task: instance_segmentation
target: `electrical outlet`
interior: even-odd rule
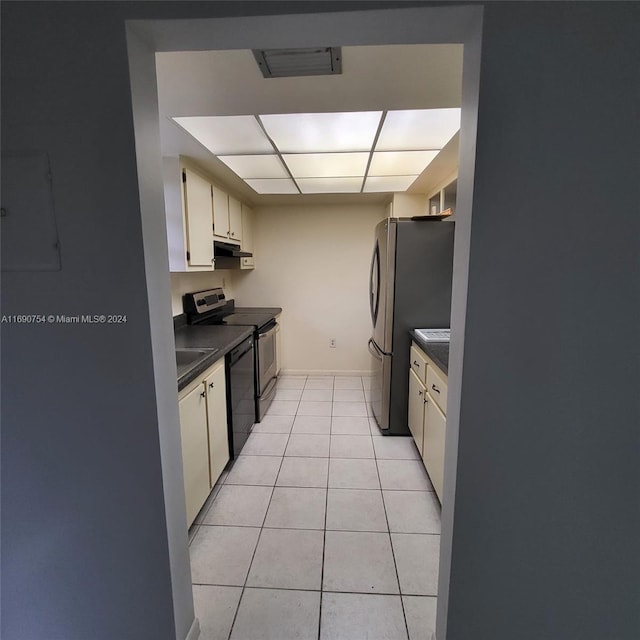
[[[332,348],[336,348],[336,340],[335,338],[331,338],[329,342],[329,347]]]

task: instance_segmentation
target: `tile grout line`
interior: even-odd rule
[[[320,601],[318,623],[318,640],[321,640],[323,592],[324,569],[325,563],[326,542],[327,522],[329,479],[331,460],[331,444],[333,417],[333,403],[332,401],[329,436],[329,450],[327,470],[327,485],[325,489],[325,511],[324,518],[323,541],[323,547],[321,565],[320,596]],[[335,377],[334,379],[334,386],[335,384]]]
[[[352,594],[369,596],[374,595],[397,597],[399,593],[383,592],[372,593],[369,591],[341,591],[334,589],[327,589],[322,593],[343,594]],[[321,593],[317,589],[282,587],[252,586],[248,588],[266,591],[300,591],[310,593]],[[218,587],[234,589],[241,589],[240,585],[235,585],[212,583],[192,583],[196,586],[209,587]],[[438,596],[421,594],[415,594],[411,593],[406,595],[411,597],[426,598],[436,598]]]
[[[398,593],[403,614],[405,625],[406,636],[407,640],[410,638],[406,613],[404,603],[401,585],[400,583],[398,570],[391,534],[391,530],[386,507],[378,465],[378,457],[375,458],[376,464],[376,468],[381,489],[381,495],[385,517],[387,524],[389,540],[395,572],[398,585]],[[375,454],[375,448],[374,450],[374,456]]]
[[[232,623],[226,640],[230,640],[233,630],[244,595],[247,585],[248,579],[255,557],[262,534],[268,513],[275,491],[277,480],[281,470],[284,459],[284,454],[288,445],[293,427],[293,423],[292,423],[283,452],[278,472],[274,480],[274,485],[270,488],[272,489],[270,498],[263,519],[256,542],[246,574]]]

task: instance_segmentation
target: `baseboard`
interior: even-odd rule
[[[195,617],[187,635],[185,640],[197,640],[200,636],[200,632],[199,621],[197,617]]]
[[[371,370],[322,370],[300,369],[281,369],[279,376],[359,376],[363,376],[367,377],[371,375]]]

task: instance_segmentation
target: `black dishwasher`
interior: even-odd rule
[[[229,353],[226,358],[227,378],[227,405],[232,412],[228,417],[229,427],[230,450],[235,458],[240,452],[250,434],[253,427],[255,416],[255,365],[253,335],[242,342]]]

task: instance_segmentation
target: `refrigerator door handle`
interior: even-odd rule
[[[368,344],[368,348],[370,353],[379,360],[382,361],[383,357],[390,354],[383,353],[372,339],[369,339]]]
[[[377,320],[379,307],[380,287],[380,255],[378,242],[376,243],[372,257],[370,273],[370,283],[369,292],[371,316],[373,325],[375,327]]]

